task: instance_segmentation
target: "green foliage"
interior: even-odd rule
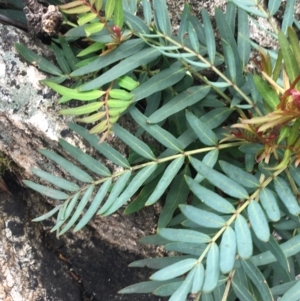
[[[284,10],[282,26],[279,30],[271,21],[281,5],[281,0],[268,1],[268,11],[257,1],[229,1],[225,13],[216,8],[215,19],[221,44],[218,48],[208,12],[201,10],[202,24],[190,11],[189,5],[185,4],[177,36],[173,35],[166,4],[163,0],[142,1],[144,20],[136,16],[138,1],[132,0],[83,1],[79,0],[60,6],[63,13],[76,15],[78,25],[65,21],[74,27],[54,41],[51,47],[57,60],[58,67],[20,45],[16,45],[18,52],[42,70],[56,76],[42,82],[61,94],[60,105],[75,100],[84,101],[84,105],[59,110],[61,114],[71,114],[78,117],[76,122],[89,124],[90,131],[76,124],[69,124],[70,128],[118,167],[114,173],[89,155],[61,139],[59,145],[75,159],[76,164],[51,151],[41,149],[41,153],[61,166],[75,181],[68,181],[33,168],[33,173],[49,183],[51,187],[26,181],[26,185],[47,196],[58,200],[56,208],[33,221],[41,221],[57,214],[56,225],[51,229],[61,235],[73,227],[73,231],[80,231],[96,214],[104,216],[114,213],[125,205],[127,214],[161,201],[163,206],[159,216],[157,234],[141,239],[145,243],[164,245],[165,251],[176,252],[176,256],[144,259],[133,263],[132,267],[148,267],[155,270],[149,280],[123,289],[119,293],[152,293],[158,296],[171,296],[169,300],[185,301],[190,292],[194,294],[196,300],[277,300],[298,300],[300,296],[299,282],[294,279],[300,272],[299,194],[300,178],[300,141],[299,134],[300,112],[299,72],[300,68],[299,43],[294,27],[300,26],[293,16],[294,1],[288,0]],[[260,28],[279,40],[280,49],[271,51],[262,48],[249,40],[249,19],[257,25],[256,16],[267,18],[273,31]],[[112,132],[135,153],[127,158],[104,141]],[[117,123],[119,116],[129,114],[138,127],[137,133],[131,133]],[[251,50],[259,48],[261,60],[257,65],[254,75],[247,70]],[[140,138],[141,132],[160,143],[159,151],[155,151]],[[102,132],[101,144],[97,135]]]

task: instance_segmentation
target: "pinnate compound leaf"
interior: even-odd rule
[[[230,196],[238,198],[248,198],[249,196],[247,192],[244,187],[243,187],[231,179],[219,172],[209,167],[205,164],[198,160],[190,156],[189,159],[191,163],[198,173],[202,174],[207,180]]]
[[[236,212],[235,211],[235,209],[233,205],[225,199],[216,193],[200,185],[194,180],[187,176],[185,178],[188,185],[191,190],[197,198],[205,203],[206,205],[219,212],[227,214]]]
[[[103,74],[91,81],[83,85],[81,88],[82,91],[87,91],[97,89],[110,82],[116,79],[134,69],[142,65],[145,65],[151,62],[160,56],[160,52],[154,48],[145,48],[133,56],[128,57],[113,67]]]
[[[68,231],[76,222],[80,216],[83,212],[87,204],[88,203],[93,192],[95,187],[95,185],[90,185],[90,186],[85,192],[77,207],[75,211],[72,215],[70,219],[64,227],[59,233],[59,235],[61,235]]]
[[[88,92],[80,92],[76,89],[73,89],[65,87],[49,81],[43,81],[43,83],[61,95],[65,96],[69,98],[74,99],[85,101],[96,100],[105,94],[105,91],[96,90]]]
[[[267,301],[274,301],[273,297],[264,276],[263,275],[257,267],[253,264],[251,260],[245,260],[241,259],[241,262],[243,269],[247,275],[251,280],[259,292],[261,296],[261,299]]]
[[[270,220],[275,222],[279,220],[280,218],[280,210],[278,206],[277,202],[274,195],[272,191],[267,188],[262,188],[259,195],[260,199],[260,201],[267,215]]]
[[[155,160],[155,156],[149,146],[136,137],[126,130],[117,124],[113,124],[115,125],[112,128],[113,132],[125,143],[138,154],[146,158],[151,160]]]
[[[99,145],[99,138],[94,135],[88,133],[88,131],[84,128],[78,125],[73,123],[69,123],[68,125],[70,129],[71,129],[88,141],[93,147],[108,159],[118,166],[124,167],[125,168],[129,168],[130,166],[129,162],[116,150],[108,145],[107,143],[103,142]]]
[[[179,152],[182,150],[182,146],[180,142],[171,134],[158,125],[149,125],[147,122],[147,118],[134,106],[132,106],[129,110],[129,112],[134,120],[147,132],[158,141],[163,145],[168,148],[176,151]]]
[[[65,190],[71,191],[75,191],[79,190],[79,186],[74,183],[71,182],[59,177],[57,177],[51,174],[39,169],[35,168],[33,168],[32,171],[34,174],[52,184]]]
[[[178,173],[180,169],[184,163],[184,156],[181,156],[173,161],[173,162],[169,164],[161,178],[155,189],[151,195],[148,199],[145,205],[148,206],[154,204],[162,195],[168,187],[169,186],[171,182]]]
[[[248,289],[241,283],[235,278],[233,279],[232,286],[236,295],[240,300],[247,301],[256,301],[256,300],[252,295]]]
[[[203,286],[202,290],[206,293],[211,292],[214,290],[217,285],[219,277],[219,270],[220,272],[219,264],[219,249],[217,244],[213,242],[210,248],[207,256],[206,265],[206,272]]]
[[[66,141],[62,139],[59,139],[59,142],[64,149],[68,152],[69,152],[71,156],[83,165],[90,169],[92,171],[101,176],[110,176],[111,174],[107,167],[102,164],[97,160],[88,155],[78,148],[72,145]]]
[[[233,268],[235,262],[236,250],[237,246],[236,245],[236,236],[234,231],[231,227],[227,227],[222,236],[222,238],[220,246],[220,269],[223,274],[226,274],[230,272]]]
[[[202,143],[209,146],[218,144],[218,139],[215,133],[209,128],[193,114],[190,112],[186,111],[186,117],[189,124],[192,129],[198,137]]]
[[[137,88],[133,91],[134,97],[134,102],[138,101],[147,97],[155,93],[156,92],[163,90],[171,86],[172,86],[178,82],[185,76],[186,72],[186,67],[182,66],[179,67],[178,64],[174,64],[176,65],[163,70],[160,72],[151,77],[150,79],[143,83]]]
[[[109,209],[118,197],[119,195],[123,190],[129,179],[131,175],[131,171],[130,170],[123,173],[114,184],[109,196],[102,208],[96,213],[100,215],[105,214],[106,211],[109,210]]]
[[[152,114],[148,119],[148,123],[157,123],[164,120],[168,117],[176,113],[181,111],[189,106],[191,106],[203,99],[210,91],[210,86],[196,86],[188,88],[187,90],[179,94],[172,99]]]
[[[149,281],[141,282],[133,285],[127,286],[129,287],[124,288],[117,293],[124,294],[133,294],[150,293],[154,292],[157,289],[166,284],[173,283],[174,281],[179,282],[181,282],[181,279],[176,280],[174,279],[170,279],[172,280],[160,281]]]
[[[161,228],[163,229],[158,229],[158,235],[168,240],[173,241],[180,242],[195,243],[199,243],[204,244],[202,243],[207,243],[210,241],[210,237],[208,235],[192,230],[181,229],[177,229]]]
[[[253,246],[251,234],[250,230],[248,226],[247,222],[243,216],[239,214],[236,219],[235,224],[235,230],[237,242],[237,247],[238,253],[240,257],[245,259],[250,258],[253,252]]]
[[[204,227],[211,228],[216,228],[218,229],[224,226],[226,222],[222,217],[216,214],[195,207],[190,205],[180,205],[179,207],[182,212],[188,219],[197,224]]]
[[[60,210],[63,205],[64,204],[59,204],[61,205],[58,205],[48,212],[38,217],[33,219],[32,221],[35,222],[39,222],[49,218],[55,214],[58,210]]]
[[[300,281],[298,281],[289,289],[288,289],[280,299],[282,301],[297,301],[299,300],[300,292]]]
[[[92,218],[96,213],[107,192],[111,185],[112,181],[112,179],[108,179],[102,184],[93,200],[92,201],[89,208],[82,217],[74,229],[74,232],[81,230]]]
[[[41,70],[50,74],[55,75],[63,75],[60,69],[52,63],[43,57],[39,55],[38,55],[23,45],[18,43],[15,43],[15,47],[19,54],[25,59],[32,64],[35,65]]]
[[[173,264],[158,271],[152,275],[151,275],[150,279],[153,280],[165,280],[172,279],[176,277],[184,274],[189,271],[194,267],[197,262],[197,259],[188,258],[190,259],[185,259]]]
[[[258,239],[265,242],[269,240],[270,235],[270,231],[267,219],[261,207],[257,201],[252,200],[248,206],[248,210],[247,208],[249,218],[251,225],[252,228]]]
[[[72,176],[80,181],[84,182],[89,183],[93,182],[93,178],[88,174],[84,171],[72,163],[68,161],[54,152],[49,150],[44,149],[40,149],[39,152],[56,163],[65,170]]]
[[[115,201],[110,208],[101,215],[105,216],[111,214],[117,210],[129,200],[138,190],[149,177],[155,170],[157,167],[157,163],[154,163],[141,169],[135,176],[125,190]]]
[[[204,267],[202,263],[198,263],[194,268],[195,269],[195,273],[192,285],[191,291],[192,293],[196,293],[200,291],[202,287],[204,279],[204,275],[205,275],[204,271]]]
[[[296,199],[290,187],[286,182],[285,180],[277,176],[274,180],[274,186],[277,193],[279,197],[290,213],[294,215],[299,215],[300,211],[300,208]]]
[[[253,175],[236,166],[225,161],[220,161],[219,163],[221,168],[223,171],[225,173],[232,179],[243,186],[249,188],[258,188],[260,184],[259,183],[258,179]]]

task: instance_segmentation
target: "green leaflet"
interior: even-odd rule
[[[130,177],[132,172],[130,170],[123,173],[114,184],[109,196],[105,203],[102,207],[97,213],[97,214],[101,215],[105,214],[108,209],[109,211],[109,209],[118,197],[120,193],[121,193],[128,181]]]
[[[247,275],[251,280],[259,292],[261,296],[262,300],[269,301],[274,301],[271,292],[265,279],[258,268],[249,260],[245,260],[241,259],[241,263],[244,270]]]
[[[194,257],[192,256],[188,256],[184,255],[186,256],[175,256],[169,257],[149,258],[136,261],[130,264],[129,263],[129,267],[147,267],[153,269],[161,269],[167,267],[171,265],[179,262],[186,259],[194,259]]]
[[[290,187],[286,182],[285,180],[277,176],[274,180],[274,184],[275,190],[283,203],[291,214],[295,215],[299,215],[300,211],[300,208],[296,199]]]
[[[280,100],[278,95],[277,94],[269,84],[260,77],[258,75],[254,74],[253,76],[253,80],[256,87],[260,94],[264,99],[272,111],[273,110],[274,110],[277,105],[279,104]]]
[[[243,216],[239,214],[236,219],[235,224],[235,230],[237,242],[237,247],[238,253],[240,257],[245,259],[251,257],[253,251],[253,247],[251,233],[248,227],[248,226],[247,222]]]
[[[54,199],[61,200],[69,198],[69,195],[63,192],[47,187],[33,182],[28,180],[23,180],[23,183],[32,189],[42,194]]]
[[[71,73],[71,69],[64,55],[64,53],[53,41],[51,44],[51,47],[53,51],[57,62],[59,66],[64,73],[65,74],[69,74]]]
[[[242,63],[243,69],[248,63],[250,58],[251,46],[249,42],[248,43],[249,35],[249,31],[248,14],[243,10],[239,8],[238,9],[238,31],[237,44],[238,50]]]
[[[232,286],[236,295],[240,300],[247,301],[256,301],[256,300],[252,295],[248,289],[235,278],[234,279],[232,283]]]
[[[181,156],[173,161],[173,162],[169,164],[161,178],[152,194],[151,195],[148,199],[145,205],[148,206],[154,204],[162,195],[163,194],[179,171],[182,166],[184,162],[184,156]]]
[[[189,189],[185,182],[184,177],[185,172],[181,172],[181,173],[177,175],[172,183],[166,199],[166,201],[160,213],[159,219],[158,222],[158,228],[162,228],[166,227],[171,220],[176,209],[177,209],[178,205],[184,203],[187,198],[189,193]],[[188,166],[184,169],[188,170]]]
[[[233,268],[235,262],[236,250],[237,246],[236,240],[236,236],[234,231],[231,227],[227,227],[222,236],[222,238],[220,246],[220,269],[223,274],[226,274],[230,272]]]
[[[39,55],[38,55],[23,45],[18,43],[15,43],[15,47],[19,54],[23,56],[24,58],[32,64],[35,65],[41,70],[50,74],[55,75],[63,75],[63,74],[59,68],[49,61],[43,57]]]
[[[256,189],[260,186],[259,180],[253,175],[243,170],[235,165],[229,163],[225,161],[220,161],[219,163],[221,168],[225,174],[226,174],[232,179],[243,186],[247,188],[251,188]]]
[[[106,216],[110,214],[111,214],[117,210],[129,200],[138,190],[149,177],[155,170],[157,167],[157,163],[155,163],[145,167],[138,172],[128,185],[126,189],[124,191],[113,203],[108,209],[108,210],[103,212],[101,216]]]
[[[145,18],[145,20],[148,26],[150,25],[152,18],[152,13],[150,1],[146,0],[142,0],[143,14]]]
[[[272,191],[267,188],[263,188],[260,192],[259,197],[260,197],[260,201],[267,215],[270,220],[275,222],[279,220],[280,218],[280,211],[276,200],[274,195]]]
[[[191,255],[200,256],[205,249],[206,248],[206,244],[193,243],[183,242],[175,242],[173,243],[169,243],[164,246],[164,249],[167,251],[173,251]]]
[[[124,288],[117,293],[124,294],[145,293],[151,293],[155,291],[157,289],[166,284],[177,282],[175,283],[181,283],[181,280],[179,279],[170,279],[172,280],[160,281],[149,281],[141,282],[133,285],[127,286],[129,287]]]
[[[70,66],[71,70],[75,70],[76,68],[76,64],[81,60],[77,58],[76,58],[69,44],[66,40],[64,36],[60,34],[59,37],[59,41],[63,50],[64,54],[65,57],[67,61],[69,66]]]
[[[105,91],[96,90],[88,92],[79,92],[78,89],[71,89],[57,84],[49,81],[43,81],[44,85],[45,84],[58,93],[69,98],[74,99],[85,101],[97,100],[99,98],[105,94]]]
[[[200,185],[194,180],[187,176],[185,178],[187,183],[189,187],[197,198],[204,202],[206,205],[219,212],[227,214],[236,212],[235,211],[235,209],[233,205],[225,199],[223,198],[218,194]]]
[[[63,205],[61,204],[59,205],[58,205],[48,212],[38,217],[33,219],[32,221],[35,222],[39,222],[49,218],[55,214]]]
[[[73,123],[69,123],[68,125],[70,129],[71,129],[88,141],[92,146],[108,159],[110,160],[117,165],[125,168],[129,168],[131,166],[130,165],[127,160],[123,157],[123,155],[113,148],[108,145],[107,143],[103,142],[99,145],[99,138],[96,136],[88,133],[88,131],[84,128],[78,125]]]
[[[188,259],[185,259],[175,263],[162,269],[151,275],[150,279],[153,280],[166,280],[176,278],[176,277],[184,274],[189,271],[194,267],[197,262],[197,259],[193,259],[192,258]]]
[[[214,31],[213,30],[209,15],[205,9],[202,9],[201,12],[203,24],[204,32],[206,41],[207,49],[208,54],[210,61],[211,64],[215,64],[214,63],[216,52],[216,48]]]
[[[187,111],[186,112],[186,117],[189,124],[192,129],[198,137],[202,143],[209,146],[218,144],[218,139],[215,133],[209,128],[193,114]]]
[[[111,185],[112,181],[112,179],[108,179],[102,184],[95,197],[92,201],[90,206],[89,208],[82,217],[74,229],[74,232],[81,230],[92,218],[96,213],[107,192]]]
[[[169,148],[178,152],[182,150],[182,147],[180,142],[172,135],[161,127],[157,125],[150,125],[147,123],[147,119],[141,112],[140,113],[136,107],[132,106],[129,110],[129,112],[133,119],[146,131],[153,137],[163,145],[168,148]]]
[[[213,290],[217,285],[219,277],[219,270],[220,272],[219,263],[219,249],[216,243],[212,243],[207,256],[206,265],[206,272],[203,286],[202,290],[206,293],[213,291]]]
[[[204,244],[202,243],[207,243],[210,241],[210,237],[208,235],[192,230],[180,229],[176,229],[162,228],[157,231],[158,235],[168,240],[173,241],[181,242],[194,243],[199,243]]]
[[[32,171],[34,174],[52,184],[65,190],[72,191],[76,191],[80,189],[78,185],[76,184],[59,177],[57,177],[51,174],[39,169],[33,168]]]
[[[116,0],[109,0],[111,1],[106,1],[105,10],[105,19],[108,21],[111,17],[114,11],[115,5],[116,4]]]
[[[155,0],[153,1],[154,15],[154,20],[156,25],[161,32],[168,36],[171,36],[172,32],[172,29],[167,6],[165,1]]]
[[[193,105],[201,100],[208,94],[210,90],[210,86],[195,86],[189,88],[185,91],[179,94],[172,99],[152,114],[148,119],[148,123],[157,123],[164,120],[168,117],[176,113],[181,111],[186,108]]]
[[[191,163],[196,170],[196,171],[200,173],[215,186],[222,190],[229,195],[233,197],[240,198],[248,198],[248,194],[246,190],[240,185],[231,179],[220,173],[220,172],[216,171],[200,161],[192,157],[189,157]]]
[[[284,294],[280,299],[280,300],[287,301],[297,301],[299,300],[300,290],[300,281],[298,280],[296,281],[294,281],[280,285],[277,287],[272,288],[271,290],[274,295],[276,294],[276,295],[284,293]],[[282,292],[276,293],[279,289],[280,288],[282,288]],[[277,289],[275,292],[275,288],[277,288]]]
[[[195,273],[195,269],[193,268],[188,274],[186,278],[183,282],[172,295],[169,301],[179,301],[186,300],[186,298],[188,294],[190,291],[193,281]]]
[[[71,75],[72,77],[85,75],[96,71],[101,70],[107,66],[127,57],[136,53],[140,51],[145,45],[145,43],[140,39],[134,39],[123,42],[118,48],[117,48],[112,52],[108,54],[104,57],[100,57],[93,61],[87,65],[80,68],[72,72]]]
[[[87,91],[96,89],[116,79],[141,65],[147,64],[151,62],[156,59],[160,55],[159,51],[153,48],[145,48],[134,55],[126,58],[103,74],[91,81],[85,84],[81,87],[81,91]]]
[[[48,158],[55,162],[65,170],[72,176],[80,181],[84,182],[89,183],[93,182],[93,178],[88,174],[84,171],[72,163],[68,161],[54,152],[49,150],[43,149],[42,149],[38,151],[42,154]]]
[[[73,115],[78,116],[80,115],[92,113],[99,110],[103,105],[105,103],[101,102],[92,102],[94,103],[89,103],[89,104],[74,108],[63,109],[59,111],[60,114],[65,115]]]
[[[278,38],[283,57],[284,61],[285,68],[289,78],[290,82],[292,82],[296,79],[299,74],[299,67],[296,60],[291,48],[290,44],[282,31],[278,31]]]
[[[202,263],[198,263],[194,268],[195,270],[194,279],[191,290],[192,293],[196,293],[200,291],[202,287],[204,279],[204,267]]]
[[[155,156],[149,146],[139,139],[123,128],[117,124],[113,124],[115,125],[112,128],[113,132],[125,143],[129,145],[131,149],[132,149],[137,153],[146,158],[151,160],[155,160]]]
[[[204,227],[211,228],[216,228],[218,229],[224,226],[226,222],[222,217],[216,214],[195,207],[190,205],[180,205],[179,207],[182,212],[188,219],[197,224]]]
[[[177,63],[175,66],[165,69],[160,72],[156,74],[144,83],[143,83],[138,87],[134,90],[133,95],[134,93],[134,102],[138,101],[147,97],[155,93],[156,92],[160,91],[172,86],[178,82],[185,76],[187,69],[183,66],[179,68]]]
[[[63,234],[71,228],[76,222],[82,213],[90,198],[93,192],[95,187],[94,185],[90,185],[90,186],[85,192],[82,198],[78,204],[76,209],[74,213],[72,215],[70,219],[64,227],[59,233],[59,235],[61,235]]]
[[[82,151],[78,148],[72,145],[66,141],[62,139],[59,139],[59,142],[63,148],[71,154],[71,156],[83,165],[90,169],[92,171],[101,176],[110,176],[111,174],[107,167],[102,164],[97,160],[88,155]]]
[[[269,240],[270,235],[270,231],[267,219],[261,207],[258,202],[252,200],[248,206],[247,210],[251,226],[258,239],[265,242]]]
[[[289,273],[290,271],[290,266],[286,256],[281,247],[272,235],[271,235],[268,242],[267,241],[267,246],[272,253],[276,258],[281,266]]]
[[[213,168],[216,163],[219,155],[219,151],[216,149],[207,153],[204,157],[202,161],[204,163],[208,166]],[[201,174],[199,173],[197,173],[196,177],[193,179],[198,183],[202,182],[205,177]]]

